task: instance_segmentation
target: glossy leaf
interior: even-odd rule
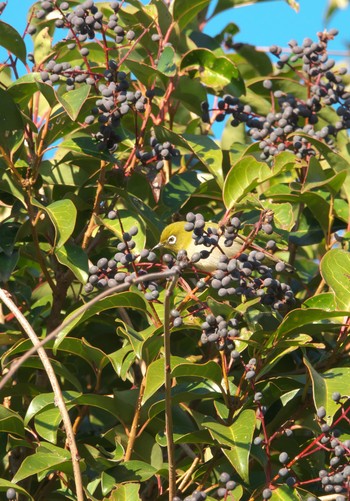
[[[179,357],[171,357],[172,376],[177,377],[183,376],[192,377],[197,377],[210,380],[217,384],[221,383],[222,376],[220,368],[215,362],[208,362],[205,364],[189,364],[186,360]],[[143,399],[143,405],[164,383],[164,359],[158,359],[150,364],[147,372],[145,389]]]
[[[67,241],[73,233],[76,221],[77,213],[75,206],[71,200],[67,199],[63,200],[59,200],[53,203],[46,207],[46,211],[53,223],[56,231],[55,246],[56,250],[63,246]]]
[[[86,254],[82,248],[72,243],[67,243],[59,248],[55,250],[55,254],[59,262],[71,270],[79,281],[83,284],[87,282],[88,276],[88,259]]]
[[[174,49],[171,47],[165,47],[165,48],[158,62],[157,67],[158,71],[167,76],[174,76],[176,72],[175,55]]]
[[[109,496],[110,501],[130,501],[131,499],[136,501],[140,501],[139,493],[140,485],[136,484],[126,484],[124,485],[120,485],[111,493],[110,498]],[[114,478],[113,481],[115,483]]]
[[[82,85],[75,89],[65,93],[62,95],[58,95],[58,99],[69,116],[74,122],[77,118],[80,111],[90,92],[91,87],[88,85]]]
[[[232,167],[227,176],[223,188],[223,198],[226,208],[231,209],[258,185],[271,176],[271,172],[266,163],[258,162],[253,156],[247,156],[238,162]]]
[[[181,70],[188,70],[201,68],[200,76],[203,83],[216,91],[220,91],[224,89],[229,92],[239,95],[244,92],[244,85],[236,65],[228,58],[224,56],[217,56],[207,49],[195,49],[185,54],[181,62]]]
[[[6,145],[6,138],[15,130],[20,130],[24,127],[22,116],[17,106],[14,101],[9,92],[4,90],[0,87],[0,99],[1,103],[0,112],[0,144]]]
[[[1,405],[0,408],[0,432],[5,433],[9,433],[22,436],[24,437],[25,434],[24,429],[24,424],[21,416],[17,413]]]
[[[33,475],[41,473],[50,470],[60,470],[62,467],[71,465],[71,454],[65,449],[55,447],[53,450],[45,445],[37,447],[36,453],[25,458],[13,478],[13,482],[19,482]]]
[[[231,426],[225,426],[217,422],[205,421],[202,424],[220,444],[228,446],[228,449],[224,448],[223,451],[233,467],[245,482],[249,482],[249,459],[251,444],[255,428],[256,418],[254,410],[245,410],[240,413],[238,417]]]
[[[275,339],[279,339],[288,334],[296,330],[309,324],[320,322],[321,323],[324,319],[339,318],[339,319],[343,316],[347,315],[347,311],[324,311],[320,309],[315,309],[311,308],[309,309],[296,309],[288,313],[285,317],[283,321],[280,325],[275,334]]]
[[[130,461],[126,461],[113,469],[113,475],[117,478],[119,482],[126,482],[145,481],[152,477],[157,473],[157,469],[146,463],[141,461],[131,460]]]
[[[189,2],[186,0],[175,0],[173,6],[173,14],[174,20],[182,31],[192,20],[197,14],[208,6],[211,0],[199,0],[195,2]]]
[[[283,486],[280,486],[276,489],[272,491],[272,494],[271,501],[302,501],[302,499],[304,499],[295,489],[291,488],[286,485],[281,485]]]
[[[93,316],[105,310],[121,307],[126,308],[130,308],[142,311],[146,311],[146,303],[142,296],[133,292],[123,292],[121,293],[112,295],[103,299],[94,305],[84,313],[71,322],[71,324],[62,330],[55,343],[55,348],[56,350],[62,340],[75,326]],[[65,318],[69,319],[70,315]]]
[[[269,0],[218,0],[218,2],[215,8],[214,13],[215,14],[217,14],[225,10],[229,9],[233,7],[248,5],[248,6],[253,3],[256,3],[268,1]],[[293,9],[296,9],[298,4],[299,3],[294,0],[285,0],[286,2],[290,4]]]
[[[14,27],[0,20],[0,45],[17,57],[24,63],[26,63],[26,47],[23,39]]]
[[[321,273],[325,281],[333,292],[336,305],[338,310],[350,310],[350,283],[349,279],[350,275],[350,257],[347,251],[339,249],[332,249],[324,255],[321,261]]]
[[[60,146],[60,147],[69,151],[74,151],[80,154],[96,158],[100,160],[113,160],[112,156],[106,153],[104,153],[98,150],[97,145],[92,139],[91,137],[79,135],[75,137],[65,139]]]
[[[334,414],[340,409],[340,405],[332,399],[332,394],[337,392],[346,397],[348,394],[348,383],[350,375],[350,367],[338,367],[330,369],[321,374],[316,371],[306,357],[304,357],[304,362],[309,372],[313,390],[313,397],[316,410],[322,406],[326,409],[326,420],[329,424],[332,422]]]
[[[122,241],[123,239],[123,232],[128,232],[132,227],[136,226],[138,229],[138,233],[133,238],[136,244],[135,251],[137,254],[145,247],[146,235],[146,227],[144,222],[141,217],[137,216],[139,215],[125,210],[119,210],[118,213],[120,219],[111,220],[107,218],[96,218],[97,222],[104,226],[110,230]]]

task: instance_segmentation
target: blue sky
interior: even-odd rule
[[[236,36],[235,41],[250,43],[259,46],[267,46],[273,44],[285,46],[290,39],[295,38],[300,40],[307,36],[313,38],[318,30],[324,30],[324,13],[328,0],[299,0],[300,6],[300,13],[296,13],[282,0],[261,3],[235,8],[216,17],[207,25],[206,32],[212,35],[218,32],[229,22],[234,22],[240,27],[241,33]],[[26,12],[33,2],[32,0],[8,0],[8,4],[3,15],[1,16],[2,20],[11,24],[21,33],[26,25]],[[329,49],[340,50],[346,49],[346,44],[350,42],[350,7],[337,13],[330,22],[330,27],[337,27],[341,33],[332,43]]]
[[[328,0],[300,0],[300,13],[295,13],[284,0],[276,1],[266,2],[235,8],[216,17],[208,24],[206,31],[211,35],[217,33],[229,22],[235,22],[240,28],[241,32],[236,36],[235,41],[250,43],[254,45],[263,46],[275,44],[285,46],[290,39],[295,38],[300,40],[306,37],[314,38],[316,32],[325,29],[324,14]],[[27,10],[32,4],[33,0],[8,0],[8,4],[2,17],[3,20],[13,25],[21,33],[25,27]],[[331,20],[330,27],[338,28],[340,32],[339,36],[334,40],[330,48],[336,50],[346,50],[346,42],[350,42],[350,7],[340,11]]]

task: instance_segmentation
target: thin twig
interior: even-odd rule
[[[137,402],[134,416],[128,439],[127,448],[125,453],[124,460],[126,461],[130,460],[132,452],[134,447],[135,441],[138,435],[138,431],[140,415],[142,405],[141,405],[146,385],[146,378],[144,377],[141,383],[139,394]]]
[[[84,494],[81,473],[79,465],[79,455],[72,426],[69,415],[62,393],[60,386],[50,361],[44,349],[40,346],[40,341],[31,326],[12,300],[9,293],[1,288],[0,291],[0,299],[9,309],[14,315],[33,344],[37,351],[47,375],[54,393],[55,405],[57,405],[61,415],[67,436],[67,441],[71,455],[76,494],[78,501],[84,501]]]

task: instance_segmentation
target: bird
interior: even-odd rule
[[[192,235],[192,231],[186,231],[185,227],[186,221],[177,221],[166,226],[161,234],[159,244],[155,247],[160,248],[164,248],[176,254],[182,250],[186,250],[188,258],[194,262],[194,266],[199,270],[207,272],[211,272],[217,269],[221,258],[225,256],[230,259],[239,256],[245,243],[245,241],[237,234],[230,247],[225,246],[225,237],[221,233],[219,224],[211,222],[205,224],[205,231],[210,234],[213,229],[214,236],[215,240],[215,233],[218,245],[214,245],[196,244]],[[277,263],[282,261],[259,247],[250,245],[248,247],[248,251],[254,250],[264,254],[259,256],[262,260],[267,254],[268,258],[267,261]]]

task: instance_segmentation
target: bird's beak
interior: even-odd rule
[[[151,249],[152,251],[163,247],[163,244],[160,242],[157,244]]]

